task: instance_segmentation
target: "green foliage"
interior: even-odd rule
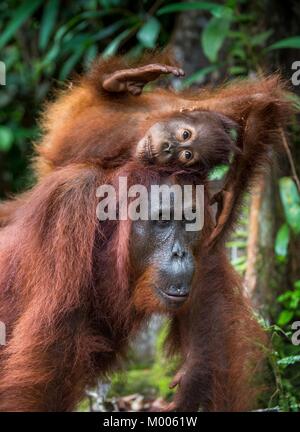
[[[277,324],[281,326],[284,326],[291,322],[292,319],[300,319],[300,281],[296,281],[294,284],[294,290],[289,290],[280,295],[276,300],[282,305],[283,309],[278,317]]]
[[[300,232],[300,196],[295,183],[290,177],[284,177],[279,180],[280,195],[286,221],[279,230],[276,237],[275,246],[275,252],[280,262],[285,262],[288,254],[288,247],[291,235],[297,236]],[[293,318],[300,317],[300,285],[298,280],[294,284],[294,291],[289,290],[279,296],[277,300],[281,304],[283,308],[277,320],[278,325],[284,326],[288,324]]]
[[[287,290],[277,297],[277,301],[280,306],[280,311],[276,319],[277,326],[273,326],[271,330],[273,339],[274,350],[271,355],[272,359],[273,371],[276,381],[276,390],[274,398],[276,397],[282,411],[299,411],[300,407],[299,403],[300,397],[299,381],[300,377],[298,372],[300,359],[298,346],[292,345],[291,339],[291,332],[290,327],[292,322],[300,319],[300,280],[293,282],[293,289]],[[279,262],[283,265],[286,263],[288,256],[288,247],[291,239],[299,236],[300,232],[300,197],[295,183],[291,177],[283,177],[279,181],[280,196],[285,218],[285,222],[278,231],[275,243],[275,252]]]
[[[17,8],[13,11],[8,25],[5,30],[0,37],[0,49],[4,47],[10,40],[14,35],[19,28],[35,11],[41,4],[43,0],[32,0],[29,2],[24,2]]]
[[[280,261],[285,261],[287,256],[288,251],[288,247],[290,236],[290,232],[289,227],[287,224],[283,224],[279,230],[276,237],[275,244],[275,252],[277,256]]]
[[[296,356],[291,356],[280,359],[277,363],[280,365],[287,366],[292,365],[298,363],[300,363],[300,355],[294,355]]]
[[[270,387],[274,389],[269,399],[268,406],[272,407],[277,404],[281,411],[299,411],[300,407],[299,374],[299,363],[300,359],[299,352],[299,348],[291,344],[291,339],[292,333],[288,327],[286,331],[277,325],[271,325],[266,324],[265,327],[271,336],[273,349],[268,352],[268,356],[274,383],[273,387],[270,383]]]
[[[300,49],[300,36],[296,36],[296,37],[287,38],[279,41],[271,45],[268,49],[270,50],[288,48],[296,48]]]
[[[5,152],[9,151],[13,145],[14,137],[11,129],[5,126],[0,126],[0,151]]]
[[[49,0],[46,4],[43,12],[41,24],[41,30],[39,36],[39,47],[41,51],[44,51],[48,44],[50,40],[50,38],[53,33],[56,22],[56,20],[59,10],[59,0]]]
[[[151,17],[140,29],[137,34],[137,37],[141,44],[146,48],[153,48],[155,47],[160,30],[160,22],[155,17]]]
[[[201,84],[208,75],[215,71],[217,71],[220,65],[214,64],[201,69],[196,72],[187,78],[185,78],[182,82],[182,87],[185,88],[190,86],[193,84]]]
[[[109,396],[124,396],[130,394],[139,393],[148,396],[162,397],[168,399],[173,394],[173,390],[170,390],[169,385],[176,369],[177,359],[168,360],[165,356],[163,346],[168,330],[168,323],[166,322],[162,326],[157,336],[156,343],[155,361],[151,366],[145,367],[135,361],[134,362],[130,362],[126,370],[126,374],[118,373],[113,376],[112,382],[112,386],[110,390]]]
[[[286,220],[292,230],[296,234],[300,234],[300,196],[295,183],[290,177],[284,177],[280,179],[279,183],[281,200],[283,205]]]
[[[228,165],[218,165],[210,172],[209,176],[209,180],[221,180],[225,175],[228,171],[229,168]]]
[[[211,12],[213,16],[220,18],[227,15],[231,10],[225,6],[221,5],[211,2],[202,2],[194,1],[192,2],[188,2],[174,3],[163,7],[158,10],[157,15],[169,14],[170,13],[175,13],[194,10],[202,10]]]
[[[211,19],[204,30],[202,34],[202,45],[204,53],[211,62],[215,62],[218,58],[218,54],[228,34],[229,29],[232,21],[232,11],[226,9],[226,13],[220,17],[216,16]]]
[[[243,272],[247,267],[247,257],[243,255],[243,256],[238,257],[234,259],[231,261],[233,266],[235,267],[237,271]]]
[[[278,318],[277,323],[280,326],[284,326],[290,322],[293,317],[293,311],[287,310],[283,310],[280,314]]]

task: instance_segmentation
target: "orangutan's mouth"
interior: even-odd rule
[[[167,292],[165,290],[158,288],[158,293],[159,291],[160,296],[169,301],[179,304],[185,302],[189,296],[189,292],[187,291],[178,291],[177,293],[173,293]]]

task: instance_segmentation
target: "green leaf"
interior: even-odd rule
[[[275,252],[277,256],[282,258],[286,258],[288,249],[290,234],[289,228],[287,224],[283,224],[278,231],[275,241]]]
[[[273,30],[271,29],[264,32],[262,32],[254,36],[250,39],[250,42],[252,46],[259,46],[264,44],[269,37],[273,34]]]
[[[292,178],[288,177],[284,177],[279,180],[280,193],[281,199],[284,209],[286,220],[289,225],[296,234],[300,234],[300,197],[296,186]]]
[[[231,56],[235,57],[234,58],[242,60],[243,62],[247,59],[247,55],[246,50],[245,50],[240,46],[233,46],[230,50],[229,52]]]
[[[93,45],[90,46],[84,54],[84,60],[85,66],[87,69],[94,60],[97,56],[98,51],[97,50],[97,46],[93,44]]]
[[[202,33],[202,45],[204,53],[211,62],[215,62],[217,59],[218,53],[223,44],[229,30],[231,22],[231,16],[228,15],[220,18],[218,17],[214,17],[210,20],[208,24]]]
[[[236,229],[235,232],[235,237],[240,237],[246,239],[248,239],[248,234],[246,230],[245,231],[241,229]]]
[[[253,25],[253,21],[257,20],[257,17],[255,13],[243,13],[245,12],[239,14],[235,14],[234,18],[235,22],[242,23],[247,23],[251,25]],[[248,0],[242,0],[241,3],[246,1]],[[246,36],[247,37],[248,37],[247,33]]]
[[[130,24],[130,20],[126,19],[121,19],[108,26],[105,27],[98,32],[92,35],[92,40],[95,41],[99,41],[111,36],[112,35],[126,24]]]
[[[231,261],[232,265],[236,266],[240,265],[247,264],[247,258],[245,256],[241,256],[236,258]]]
[[[237,264],[232,263],[234,266],[236,271],[241,273],[245,271],[246,271],[247,267],[247,262],[243,262],[245,263]]]
[[[12,130],[9,128],[5,126],[0,126],[0,151],[4,152],[8,152],[11,148],[14,140],[14,136]]]
[[[248,71],[246,67],[242,66],[233,66],[229,68],[229,71],[230,75],[247,75]]]
[[[298,281],[294,282],[294,284],[293,284],[295,289],[298,290],[300,290],[300,280],[296,280]]]
[[[293,108],[294,106],[295,110],[300,111],[300,97],[294,93],[289,93],[291,94],[287,94],[287,99],[291,101],[293,104]]]
[[[247,241],[237,240],[233,240],[235,241],[231,241],[226,243],[226,247],[231,248],[235,247],[238,248],[243,248],[243,249],[247,247]]]
[[[278,296],[277,300],[280,304],[281,303],[288,301],[288,303],[291,299],[293,295],[293,291],[289,290],[285,292],[279,296]]]
[[[300,300],[299,293],[296,291],[294,291],[289,306],[289,308],[293,310],[297,310]]]
[[[183,80],[182,83],[184,88],[189,87],[191,84],[196,83],[201,83],[207,75],[213,72],[218,69],[218,65],[216,65],[214,64],[201,69],[193,74],[189,77]]]
[[[22,2],[20,6],[16,9],[14,11],[8,24],[0,37],[0,49],[4,47],[14,35],[19,28],[35,11],[39,7],[43,0],[32,0],[29,2]]]
[[[132,30],[133,29],[128,28],[122,32],[115,38],[114,38],[112,42],[110,42],[102,53],[102,55],[105,59],[106,58],[115,54],[123,40],[127,38],[130,34]]]
[[[59,77],[60,80],[65,80],[73,69],[84,53],[85,49],[85,45],[81,45],[78,49],[78,50],[73,53],[64,64],[60,72]]]
[[[55,26],[59,3],[58,0],[49,0],[46,5],[44,9],[42,18],[41,27],[39,38],[39,47],[42,51],[43,50],[47,47],[49,40]]]
[[[293,37],[280,40],[268,47],[268,50],[280,49],[289,48],[296,48],[300,49],[300,36],[297,36]]]
[[[283,326],[289,323],[293,317],[294,315],[293,311],[285,310],[283,310],[280,314],[278,320],[277,319],[277,323],[279,326]]]
[[[278,361],[277,363],[281,365],[289,365],[294,364],[300,362],[300,355],[293,355],[295,356],[291,356],[285,357],[279,360]]]
[[[137,37],[140,42],[144,47],[149,48],[154,48],[160,31],[160,23],[155,17],[151,17],[141,28],[137,33]]]
[[[289,290],[284,293],[280,295],[277,299],[278,302],[282,304],[283,304],[284,308],[288,310],[296,310],[298,307],[300,300],[300,298],[299,291],[295,290],[293,291]]]
[[[161,15],[170,13],[174,13],[192,10],[206,10],[210,12],[215,16],[220,18],[225,15],[232,12],[232,10],[226,6],[220,5],[210,2],[200,2],[195,1],[191,2],[174,3],[166,6],[164,6],[157,11],[157,15]]]
[[[228,171],[229,167],[226,165],[219,165],[212,169],[212,170],[209,174],[209,179],[210,181],[217,180],[221,180]]]
[[[111,8],[119,6],[123,6],[122,5],[123,0],[100,0],[99,3],[105,8]]]

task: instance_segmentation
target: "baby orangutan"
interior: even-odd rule
[[[207,171],[219,164],[225,164],[230,162],[230,156],[234,153],[240,152],[235,143],[235,139],[237,126],[235,122],[223,115],[215,112],[205,111],[193,111],[195,112],[178,113],[156,123],[150,127],[143,138],[138,142],[135,155],[139,159],[145,162],[160,165],[174,165],[184,167],[194,167],[203,171]]]

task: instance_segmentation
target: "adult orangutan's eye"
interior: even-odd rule
[[[191,132],[187,130],[184,130],[182,134],[183,141],[184,140],[188,140],[190,138],[191,134]]]
[[[188,150],[185,150],[184,153],[184,158],[187,160],[191,160],[193,156],[192,152]]]

